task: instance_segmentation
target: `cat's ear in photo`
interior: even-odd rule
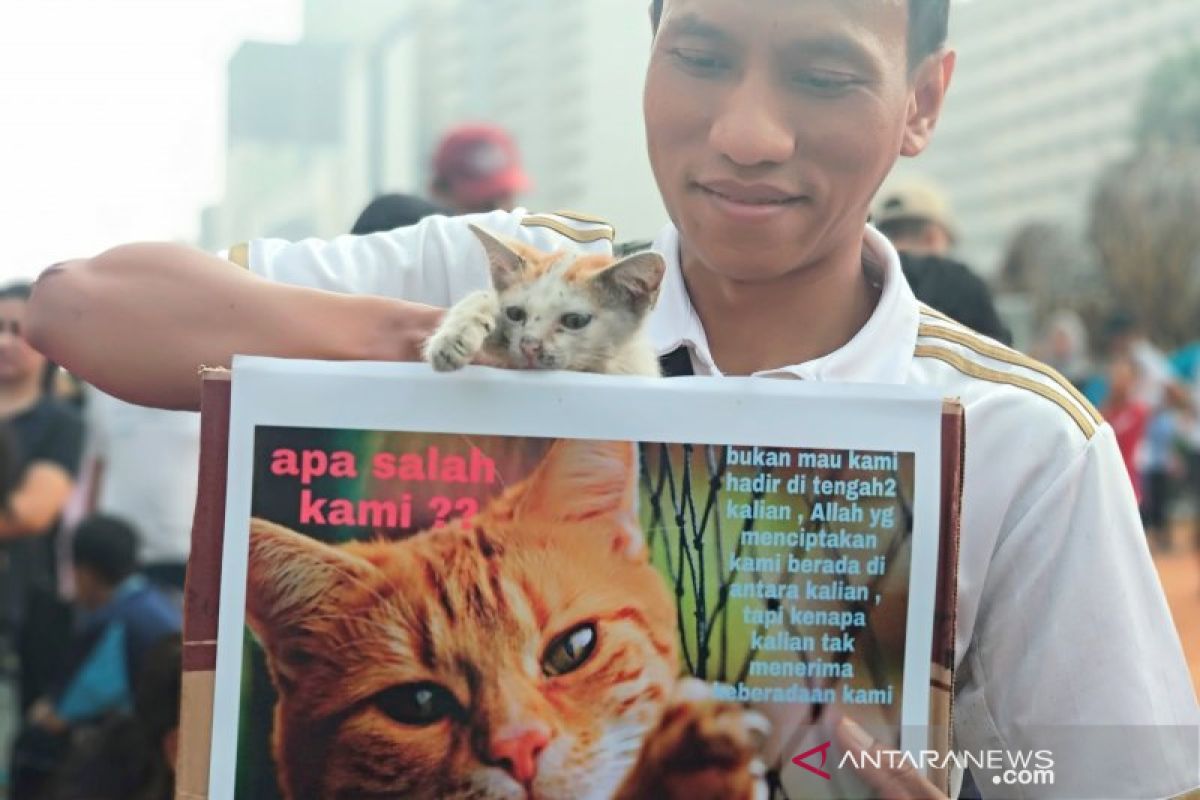
[[[594,277],[593,281],[605,294],[614,298],[622,305],[629,305],[640,313],[649,310],[654,305],[666,271],[666,265],[662,256],[656,252],[646,251],[618,260]]]
[[[528,483],[528,493],[524,499],[525,511],[563,523],[601,519],[613,524],[606,526],[611,533],[613,550],[631,559],[640,560],[646,556],[645,539],[637,514],[639,466],[637,445],[633,442],[561,439],[554,443]]]
[[[371,564],[344,551],[274,523],[253,517],[250,527],[246,605],[248,626],[267,649],[291,652],[293,648],[275,646],[288,639],[305,620],[329,601],[331,594],[346,587],[367,585],[374,568]],[[285,671],[287,664],[279,664]]]
[[[494,289],[502,292],[518,281],[526,266],[526,260],[501,238],[473,224],[469,224],[470,229],[483,245],[488,258]]]

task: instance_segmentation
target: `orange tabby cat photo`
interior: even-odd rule
[[[449,524],[402,539],[327,544],[258,517],[251,522],[246,624],[263,648],[276,697],[270,744],[279,790],[287,800],[395,799],[552,800],[664,799],[747,800],[766,796],[755,752],[763,733],[758,717],[736,705],[713,701],[708,685],[681,677],[676,603],[661,574],[651,565],[637,514],[638,450],[633,443],[559,439],[528,477],[502,491],[465,524]]]

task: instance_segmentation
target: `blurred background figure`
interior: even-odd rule
[[[1106,400],[1100,411],[1112,427],[1136,496],[1140,506],[1143,498],[1142,481],[1138,459],[1146,431],[1153,409],[1139,397],[1140,366],[1130,353],[1117,353],[1110,362],[1108,369],[1108,391]]]
[[[1011,334],[998,315],[989,286],[962,262],[938,255],[917,255],[901,251],[900,255],[903,271],[917,299],[975,331],[1007,345],[1011,344]]]
[[[884,189],[876,199],[872,222],[893,244],[900,252],[921,256],[927,255],[946,256],[953,250],[957,234],[948,203],[943,194],[931,184],[921,181],[909,180],[896,183]]]
[[[448,210],[414,195],[393,193],[377,196],[362,211],[352,227],[351,234],[361,235],[392,230],[398,228],[411,226],[428,216],[449,214]]]
[[[31,292],[29,283],[15,283],[0,289],[0,426],[4,431],[3,483],[7,494],[4,500],[8,513],[0,517],[0,787],[5,783],[12,736],[25,709],[42,690],[51,667],[60,660],[69,631],[69,617],[57,594],[54,540],[58,519],[71,495],[82,446],[82,423],[76,411],[47,393],[48,376],[54,368],[22,338],[26,306]]]
[[[1092,370],[1087,329],[1080,315],[1072,309],[1061,309],[1052,313],[1044,325],[1039,339],[1034,345],[1032,355],[1056,370],[1082,391],[1092,374]]]
[[[43,800],[173,800],[181,689],[181,638],[174,634],[162,640],[147,653],[134,681],[133,713],[117,715],[103,725],[80,733],[52,779]]]
[[[87,429],[85,465],[89,480],[85,512],[106,514],[131,521],[139,532],[139,561],[144,575],[157,585],[181,597],[183,591],[196,493],[200,438],[200,416],[192,412],[160,410],[130,404],[88,386],[84,414]]]
[[[115,517],[93,516],[79,525],[72,546],[76,591],[76,623],[67,656],[45,693],[30,707],[13,753],[13,793],[15,797],[39,798],[71,748],[74,737],[83,729],[96,727],[132,709],[136,678],[148,653],[164,639],[179,633],[181,626],[180,609],[137,573],[137,535],[130,525]]]
[[[502,127],[486,124],[469,124],[454,128],[443,136],[434,154],[431,192],[434,200],[457,214],[484,212],[500,209],[511,210],[516,206],[518,195],[531,189],[531,183],[522,166],[518,148],[512,136]]]

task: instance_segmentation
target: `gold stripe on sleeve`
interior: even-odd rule
[[[972,362],[960,354],[945,348],[927,345],[917,345],[914,356],[918,358],[927,358],[942,361],[967,376],[994,383],[1010,385],[1032,392],[1057,405],[1069,415],[1089,440],[1096,433],[1096,426],[1091,419],[1059,392],[1030,378],[1018,375],[997,371]]]
[[[1023,367],[1038,373],[1053,381],[1076,402],[1093,421],[1098,426],[1103,420],[1101,415],[1073,384],[1056,371],[1032,358],[1009,348],[987,341],[965,328],[948,328],[930,325],[920,325],[918,336],[949,341],[967,348],[978,354],[1015,366]]]
[[[591,230],[578,230],[552,217],[544,215],[533,215],[524,217],[521,221],[521,226],[532,227],[542,227],[552,230],[577,243],[589,243],[604,240],[613,241],[614,235],[612,228]]]
[[[227,256],[229,261],[247,270],[250,268],[250,255],[248,243],[240,243],[230,248]]]
[[[551,213],[558,216],[575,221],[594,224],[605,225],[611,228],[613,227],[609,222],[599,217],[572,210],[557,210]]]

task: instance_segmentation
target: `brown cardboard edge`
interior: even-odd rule
[[[957,399],[945,399],[942,410],[941,463],[941,495],[937,581],[931,656],[929,729],[930,733],[930,747],[942,753],[950,753],[954,710],[956,619],[961,510],[966,433],[964,408]],[[949,769],[932,770],[930,778],[948,797],[951,793]]]
[[[220,584],[225,504],[231,383],[229,370],[201,368],[201,447],[196,507],[193,520],[192,544],[184,595],[183,669],[180,718],[180,736],[175,795],[178,800],[202,800],[208,797]]]

